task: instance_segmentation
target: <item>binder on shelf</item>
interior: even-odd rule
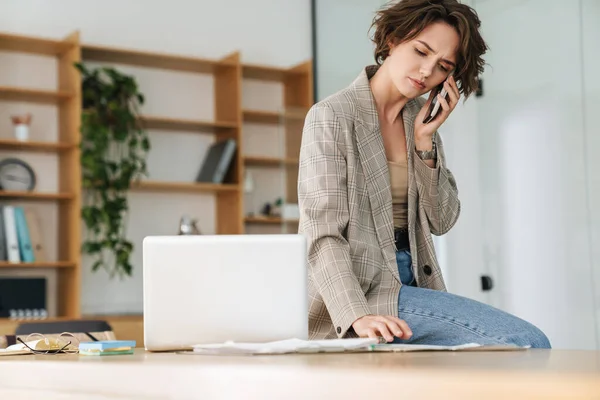
[[[16,224],[18,241],[21,260],[24,262],[34,262],[34,253],[32,247],[29,231],[26,221],[25,215],[24,208],[20,206],[15,206],[14,209],[15,222]]]
[[[4,224],[6,241],[7,255],[7,260],[11,263],[20,263],[21,260],[20,255],[18,238],[15,219],[14,206],[6,205],[3,209]]]
[[[8,259],[7,248],[7,244],[5,231],[4,214],[4,206],[0,204],[0,261],[7,261]]]
[[[231,165],[236,149],[236,142],[232,139],[225,139],[214,143],[208,150],[202,166],[196,180],[198,182],[204,182],[220,184],[223,183],[225,177]]]
[[[27,227],[28,225],[30,241],[33,253],[33,256],[36,262],[43,262],[47,261],[46,253],[42,241],[41,228],[38,217],[37,213],[32,209],[28,208],[24,211]]]

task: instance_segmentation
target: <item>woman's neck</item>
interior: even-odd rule
[[[377,110],[381,118],[385,121],[389,123],[395,122],[403,108],[409,100],[409,99],[399,93],[395,86],[387,69],[385,63],[377,70],[377,71],[370,80],[370,85],[376,105]]]

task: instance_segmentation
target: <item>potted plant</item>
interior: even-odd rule
[[[147,173],[146,158],[151,145],[146,132],[141,128],[138,113],[139,108],[144,102],[144,98],[134,77],[123,74],[113,68],[107,67],[90,68],[79,62],[74,65],[80,72],[82,77],[81,158],[82,174],[83,202],[81,215],[87,229],[86,236],[82,244],[82,251],[92,257],[94,261],[92,271],[104,268],[112,278],[115,274],[131,276],[132,272],[130,256],[134,246],[126,237],[126,224],[128,209],[127,194],[133,183]]]

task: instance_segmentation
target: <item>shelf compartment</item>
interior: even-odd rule
[[[260,123],[269,124],[279,124],[282,118],[282,114],[278,112],[267,111],[257,110],[243,110],[243,120],[246,122]]]
[[[304,120],[307,110],[306,112],[292,111],[282,112],[268,111],[258,110],[244,109],[243,112],[243,120],[247,122],[269,124],[279,124],[287,120]]]
[[[237,124],[233,122],[217,121],[213,121],[191,120],[170,118],[155,116],[149,116],[140,116],[139,119],[142,126],[146,129],[168,130],[208,132],[213,133],[225,130],[237,128]]]
[[[49,104],[55,104],[68,99],[72,96],[70,93],[61,91],[54,91],[8,87],[0,87],[0,100],[15,101],[22,101]]]
[[[292,224],[298,224],[300,220],[285,220],[279,217],[259,217],[253,216],[255,217],[245,217],[245,222],[249,224],[267,224],[271,225]]]
[[[69,200],[74,198],[73,194],[67,193],[49,193],[32,191],[30,192],[12,191],[8,191],[0,190],[0,199],[4,198],[7,199],[35,200],[43,200],[41,201],[50,200]]]
[[[72,144],[56,142],[32,141],[25,141],[25,142],[14,139],[4,139],[0,138],[0,150],[12,150],[36,152],[49,153],[67,151],[77,146]]]
[[[254,64],[244,64],[242,67],[242,73],[244,78],[261,80],[283,82],[288,74],[288,70],[284,68],[274,67],[262,65]]]
[[[139,191],[146,191],[165,192],[169,193],[176,192],[188,193],[219,192],[224,192],[239,191],[239,185],[235,184],[218,184],[190,182],[191,183],[183,182],[148,181],[142,181],[133,185],[132,189]]]
[[[86,61],[94,61],[133,65],[137,66],[190,72],[201,73],[213,73],[221,67],[236,65],[233,62],[226,60],[221,61],[162,53],[159,53],[92,45],[82,45],[82,59]]]
[[[17,263],[12,263],[5,261],[0,261],[0,268],[75,268],[75,263],[66,261],[58,262],[48,261],[50,262],[41,262],[23,263],[25,262]]]
[[[73,46],[73,43],[62,41],[42,38],[38,38],[2,33],[0,36],[0,51],[8,51],[46,55],[55,56],[61,54]]]
[[[246,166],[265,167],[288,166],[298,166],[298,159],[286,158],[266,157],[258,156],[244,156],[244,162]]]

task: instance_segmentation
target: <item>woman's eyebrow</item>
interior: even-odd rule
[[[430,51],[434,53],[436,53],[436,51],[432,49],[430,45],[427,43],[421,40],[417,40],[417,41],[425,46]],[[455,63],[451,61],[446,59],[442,59],[441,61],[452,66],[452,67],[456,67],[456,65]]]

